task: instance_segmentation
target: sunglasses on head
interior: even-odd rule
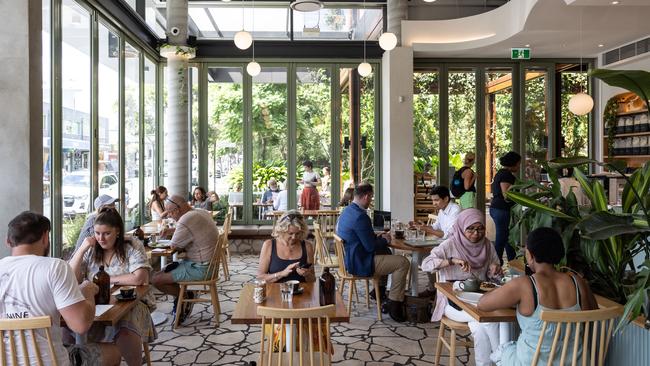
[[[167,197],[166,202],[169,202],[175,205],[176,207],[176,208],[180,209],[180,207],[177,203],[172,200],[168,198]]]
[[[281,221],[285,221],[288,220],[290,221],[298,218],[302,218],[302,215],[299,213],[288,213],[290,214],[285,214],[287,215],[283,217]]]

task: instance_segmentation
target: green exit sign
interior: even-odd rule
[[[511,48],[511,59],[523,59],[527,60],[530,59],[530,48]]]

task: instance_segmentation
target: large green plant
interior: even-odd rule
[[[542,226],[550,226],[560,231],[567,249],[567,254],[563,263],[585,274],[596,292],[615,300],[626,304],[624,318],[629,321],[640,314],[650,284],[648,279],[650,251],[648,236],[650,232],[650,216],[648,212],[650,181],[650,162],[629,177],[625,175],[613,165],[594,161],[586,158],[559,158],[543,164],[548,172],[552,184],[547,187],[534,182],[525,182],[517,185],[507,194],[508,198],[520,205],[528,208],[515,207],[511,241],[517,241],[522,230],[529,230]],[[618,171],[626,180],[620,212],[616,212],[608,207],[604,188],[600,180],[590,180],[577,167],[589,163],[594,163],[606,166],[611,170]],[[558,175],[558,171],[565,168],[574,168],[574,176],[581,186],[582,193],[590,200],[590,207],[579,207],[575,195],[572,191],[564,198],[561,193]],[[634,257],[644,253],[646,261],[639,269],[634,267]]]

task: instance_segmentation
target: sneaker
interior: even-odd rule
[[[380,296],[383,303],[386,299],[387,291],[385,286],[380,286],[379,289]],[[374,289],[369,292],[369,296],[372,300],[376,300],[376,296],[375,289]]]
[[[388,312],[391,318],[395,321],[400,323],[406,321],[406,318],[404,312],[404,306],[403,302],[390,300],[388,304]]]
[[[179,319],[179,323],[183,323],[192,312],[194,303],[192,302],[187,302],[189,303],[185,303],[181,314]],[[187,299],[193,299],[195,294],[191,291],[187,291],[185,295],[186,300]]]

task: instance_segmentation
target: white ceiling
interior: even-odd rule
[[[429,21],[428,25],[414,32],[416,24],[412,22],[409,33],[409,21],[403,21],[403,45],[412,44],[416,57],[456,57],[489,58],[510,58],[510,47],[523,47],[530,44],[532,58],[594,57],[603,52],[650,35],[650,0],[621,0],[620,5],[611,5],[611,0],[537,0],[522,26],[521,19],[507,19],[516,16],[514,12],[503,12],[504,8],[513,5],[513,1],[497,9],[472,17],[458,19],[454,21],[467,21],[467,27],[448,27],[436,28],[436,23],[445,21]],[[493,27],[495,31],[485,30],[487,37],[481,40],[450,44],[440,43],[441,32],[450,28],[448,37],[452,40],[465,37],[476,39],[476,25],[479,21],[486,24],[486,28]],[[582,14],[582,41],[580,43],[579,20]],[[520,23],[519,27],[507,27],[502,24]],[[511,28],[504,33],[504,28]],[[523,2],[527,0],[514,0]]]

